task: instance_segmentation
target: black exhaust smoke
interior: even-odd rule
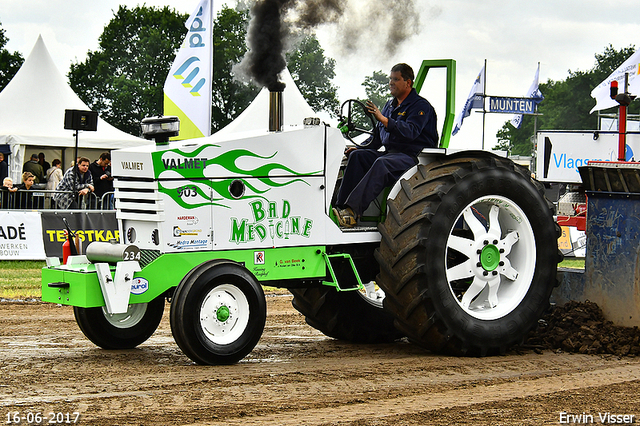
[[[249,49],[236,71],[247,76],[259,85],[275,92],[284,90],[284,83],[279,81],[278,74],[286,67],[286,61],[284,56],[289,38],[297,31],[310,31],[324,24],[332,24],[336,25],[337,41],[344,55],[356,52],[364,57],[377,49],[387,57],[397,52],[400,43],[419,32],[419,14],[414,5],[414,0],[388,3],[375,0],[258,0],[253,3],[247,40]],[[432,8],[431,12],[439,13],[439,9]]]
[[[338,19],[343,10],[339,0],[257,0],[251,10],[251,19],[248,32],[248,40],[249,50],[242,62],[241,66],[255,82],[273,92],[284,90],[284,84],[278,80],[278,75],[286,66],[286,61],[284,56],[286,44],[294,29],[312,29],[323,23]],[[291,20],[287,21],[287,15],[291,12],[297,16]]]
[[[284,84],[278,80],[278,75],[287,65],[283,54],[285,41],[288,33],[283,21],[283,13],[288,9],[289,5],[294,0],[263,0],[255,3],[251,11],[252,16],[248,34],[249,50],[245,58],[248,73],[259,85],[266,87],[272,92],[283,92]]]

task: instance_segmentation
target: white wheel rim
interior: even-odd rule
[[[478,199],[466,206],[458,217],[449,233],[446,252],[446,275],[450,290],[463,310],[473,317],[484,320],[492,320],[504,317],[520,305],[531,285],[536,266],[536,242],[530,222],[520,207],[508,198],[500,196],[487,196]],[[461,229],[465,229],[466,235],[453,235]]]
[[[373,281],[366,283],[364,283],[362,288],[358,291],[361,297],[365,299],[369,303],[370,303],[376,307],[382,309],[383,307],[383,301],[385,297],[384,291],[380,288],[376,288],[376,283]]]
[[[108,323],[117,328],[124,329],[130,328],[136,325],[141,321],[145,314],[147,309],[147,303],[142,303],[138,304],[132,304],[128,305],[127,313],[115,314],[109,314],[104,306],[102,309],[104,316]]]
[[[212,289],[206,296],[201,305],[199,314],[201,327],[204,334],[209,340],[216,344],[223,345],[232,343],[238,339],[246,329],[249,322],[250,310],[247,298],[243,292],[237,287],[231,284],[223,284]]]

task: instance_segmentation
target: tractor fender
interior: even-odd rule
[[[204,262],[196,266],[189,271],[182,279],[176,287],[177,288],[185,282],[187,282],[192,276],[201,274],[212,267],[217,266],[224,264],[230,264],[234,265],[239,266],[246,270],[244,264],[228,259],[212,259]],[[246,271],[253,276],[250,271]]]
[[[387,197],[387,201],[393,200],[397,195],[401,189],[401,182],[408,179],[415,174],[419,165],[425,165],[430,163],[435,160],[446,156],[451,158],[463,155],[465,156],[484,157],[500,157],[500,156],[487,151],[477,150],[455,150],[440,148],[430,148],[428,149],[424,149],[418,158],[419,162],[414,166],[406,171],[396,182],[391,188]]]

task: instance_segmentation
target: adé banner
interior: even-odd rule
[[[45,259],[45,253],[42,241],[42,225],[39,212],[6,211],[0,211],[0,260],[21,260],[25,259],[36,260],[41,260]]]
[[[42,230],[41,237],[44,242],[44,248],[47,256],[53,256],[62,257],[62,245],[65,240],[65,232],[66,228],[62,220],[63,216],[67,220],[72,231],[77,231],[79,237],[82,242],[83,252],[91,242],[97,241],[108,242],[113,239],[119,240],[119,234],[115,211],[75,212],[68,211],[60,212],[61,211],[53,212],[41,212],[42,226]]]

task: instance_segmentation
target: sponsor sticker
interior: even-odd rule
[[[174,243],[167,243],[168,246],[179,250],[183,250],[202,249],[207,247],[207,239],[194,239],[192,240],[181,240]]]
[[[178,216],[177,219],[179,221],[185,221],[187,225],[194,225],[198,223],[199,221],[198,217],[197,216],[189,215],[184,215],[182,216]]]
[[[139,277],[140,278],[134,278],[132,282],[131,289],[131,294],[140,295],[144,293],[148,290],[149,286],[149,283],[147,279]]]
[[[173,236],[175,237],[190,236],[198,236],[201,232],[202,234],[202,229],[182,229],[178,226],[174,226],[173,229]]]

